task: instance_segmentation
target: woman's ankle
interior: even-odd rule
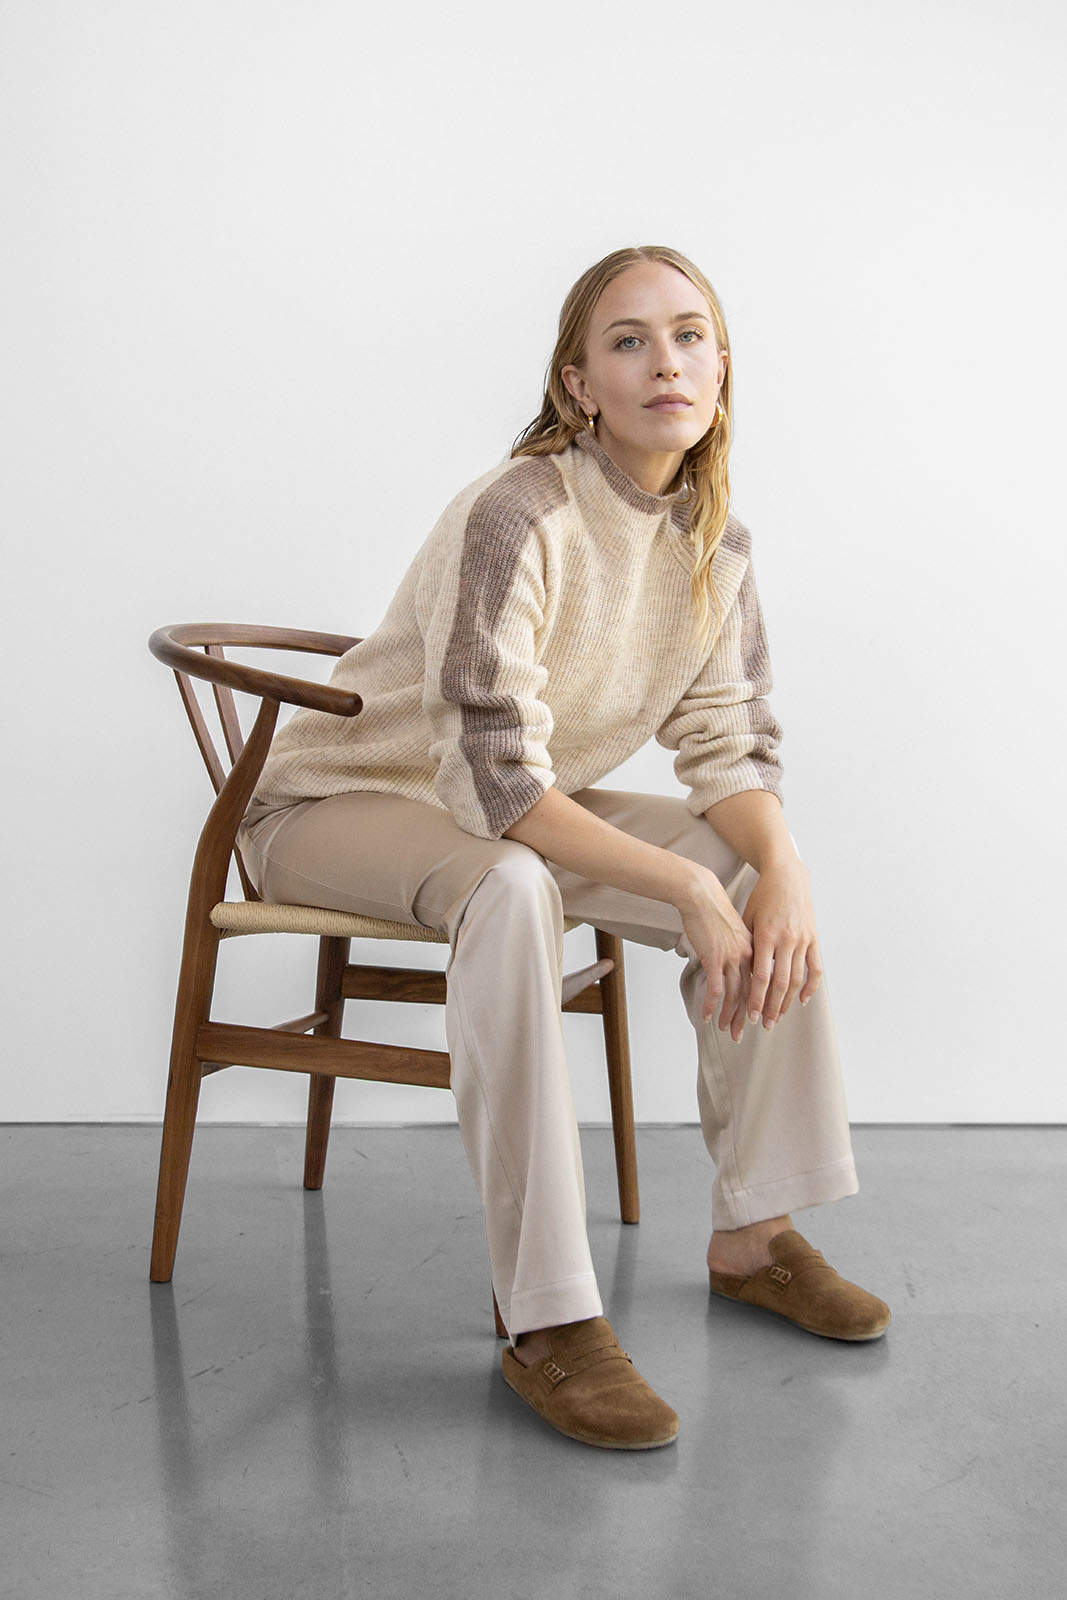
[[[785,1215],[730,1230],[714,1230],[707,1252],[707,1264],[712,1271],[748,1276],[773,1262],[769,1249],[769,1241],[779,1233],[792,1227],[791,1216]]]
[[[549,1336],[560,1329],[575,1324],[559,1324],[539,1329],[526,1331],[517,1335],[513,1349],[516,1358],[526,1367],[532,1367],[550,1356]]]

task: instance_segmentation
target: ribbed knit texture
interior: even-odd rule
[[[365,708],[351,720],[302,709],[276,734],[247,820],[255,821],[270,808],[357,789],[383,790],[447,808],[465,832],[497,839],[555,783],[565,794],[595,784],[653,737],[678,753],[673,766],[695,815],[732,793],[763,788],[781,796],[780,728],[764,698],[771,688],[770,662],[751,561],[750,533],[731,513],[712,570],[727,621],[710,655],[693,641],[688,490],[658,496],[640,489],[591,434],[582,434],[556,456],[510,458],[475,480],[451,501],[410,565],[379,627],[338,660],[330,682],[361,694]]]

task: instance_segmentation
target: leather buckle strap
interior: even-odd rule
[[[567,1358],[568,1364],[566,1369],[553,1359],[546,1360],[538,1370],[538,1377],[544,1389],[549,1393],[567,1379],[607,1360],[621,1359],[632,1365],[632,1360],[616,1341],[609,1341],[597,1345],[580,1355]]]

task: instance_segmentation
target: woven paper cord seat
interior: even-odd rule
[[[448,944],[447,932],[424,926],[368,917],[331,909],[256,901],[225,901],[215,904],[210,913],[211,922],[225,937],[261,933],[289,933],[350,938],[354,937]],[[564,917],[564,933],[582,925],[576,919]]]

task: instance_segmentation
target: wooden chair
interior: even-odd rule
[[[447,933],[333,910],[264,903],[252,885],[234,840],[261,771],[283,702],[351,718],[363,708],[359,694],[229,661],[224,646],[257,647],[339,656],[360,641],[356,638],[265,626],[194,624],[159,628],[148,641],[152,654],[174,670],[181,696],[217,796],[196,848],[189,893],[164,1120],[151,1269],[152,1282],[171,1280],[202,1078],[233,1064],[310,1074],[304,1177],[306,1190],[322,1187],[335,1081],[339,1077],[449,1088],[450,1066],[448,1052],[341,1038],[344,1003],[351,998],[444,1004],[447,983],[444,972],[349,963],[352,937],[448,944]],[[317,990],[311,1013],[267,1028],[217,1022],[210,1019],[219,940],[239,935],[267,932],[303,932],[319,938]],[[599,1013],[603,1016],[621,1218],[636,1223],[639,1216],[622,940],[596,928],[596,963],[563,978],[563,1011]],[[192,683],[193,677],[212,683],[227,760],[217,749]],[[259,709],[246,742],[232,695],[235,688],[259,699]],[[245,899],[224,899],[231,860],[235,859]],[[494,1298],[498,1333],[504,1332]],[[580,925],[567,917],[564,930]]]

